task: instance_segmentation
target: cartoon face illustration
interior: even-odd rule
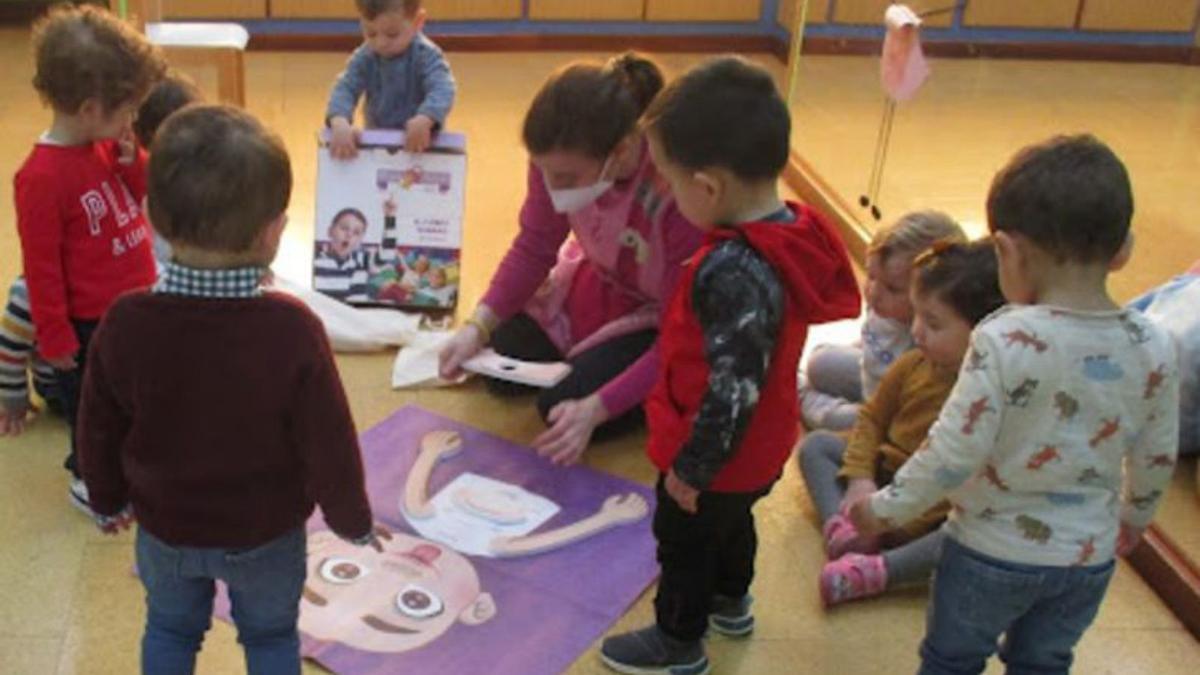
[[[475,627],[490,620],[498,613],[493,598],[481,589],[479,577],[470,561],[450,548],[401,532],[393,532],[389,538],[380,537],[383,553],[369,546],[358,546],[342,540],[328,530],[309,533],[307,572],[299,624],[300,630],[312,637],[372,652],[405,652],[431,643],[457,623]]]

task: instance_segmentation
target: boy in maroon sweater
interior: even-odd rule
[[[127,294],[113,304],[92,338],[80,416],[80,465],[102,528],[112,532],[137,518],[137,565],[147,593],[147,623],[142,645],[143,673],[190,673],[211,617],[215,579],[226,582],[249,673],[299,673],[298,607],[305,576],[305,523],[317,504],[334,533],[357,543],[376,545],[355,429],[321,322],[299,302],[261,289],[260,282],[276,253],[285,222],[292,181],[289,159],[280,140],[243,111],[217,106],[196,106],[172,115],[159,131],[149,164],[148,209],[157,230],[172,245],[173,257],[153,290]]]
[[[799,410],[794,392],[797,366],[809,325],[857,315],[861,301],[847,255],[839,236],[816,210],[778,198],[777,182],[789,153],[790,115],[768,72],[741,59],[731,57],[709,60],[668,85],[646,112],[650,150],[661,175],[667,180],[683,215],[707,234],[699,249],[686,265],[661,324],[662,374],[645,407],[649,427],[648,454],[660,472],[653,529],[662,573],[655,602],[656,625],[606,639],[601,648],[602,661],[619,672],[700,675],[710,670],[701,640],[707,629],[737,638],[754,630],[750,595],[757,541],[751,506],[771,490],[796,441]]]
[[[35,63],[34,87],[53,112],[52,121],[14,177],[14,195],[23,262],[38,353],[54,370],[64,414],[72,430],[71,451],[64,465],[73,474],[70,495],[76,506],[88,511],[88,497],[76,467],[76,422],[80,387],[86,368],[87,343],[100,318],[118,295],[131,289],[151,286],[155,278],[150,229],[140,208],[145,192],[145,153],[139,150],[130,128],[137,107],[166,70],[162,55],[136,30],[104,10],[86,7],[55,9],[33,28]],[[25,411],[20,409],[14,417],[23,422]]]

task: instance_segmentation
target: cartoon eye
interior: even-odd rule
[[[320,576],[328,582],[341,585],[354,583],[369,573],[369,569],[355,561],[344,558],[332,557],[323,561],[319,569]]]
[[[403,614],[411,618],[422,619],[432,618],[443,612],[443,603],[438,596],[415,584],[409,584],[399,592],[396,599],[397,609]]]

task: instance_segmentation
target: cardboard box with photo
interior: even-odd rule
[[[439,133],[431,150],[416,156],[398,149],[403,146],[403,132],[371,130],[363,132],[358,157],[348,161],[334,160],[323,142],[319,147],[313,277],[313,289],[352,304],[378,304],[429,309],[453,308],[457,300],[460,271],[465,173],[466,169],[465,139],[459,134]]]

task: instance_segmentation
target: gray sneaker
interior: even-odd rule
[[[668,637],[654,625],[642,629],[606,638],[601,645],[600,656],[605,665],[618,672],[636,675],[707,675],[710,671],[710,664],[700,641],[684,642]]]
[[[720,595],[715,595],[712,604],[712,610],[709,616],[709,625],[711,629],[721,634],[732,637],[744,637],[749,635],[753,632],[755,620],[750,608],[753,602],[753,598],[749,593],[739,598],[731,598]]]

